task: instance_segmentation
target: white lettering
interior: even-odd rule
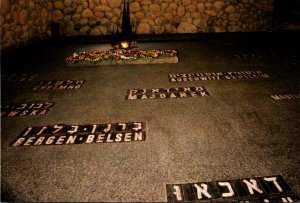
[[[62,85],[63,83],[63,81],[58,81],[53,84],[55,85]]]
[[[159,89],[152,89],[152,93],[159,93]]]
[[[65,144],[74,144],[76,139],[77,135],[73,136],[69,136],[68,139]]]
[[[141,99],[147,99],[147,95],[142,95]]]
[[[49,137],[46,141],[45,144],[50,145],[48,144],[52,144],[55,138],[55,136],[53,136]]]
[[[201,186],[200,186],[196,184],[194,184],[194,188],[195,186],[197,190],[197,197],[198,199],[202,199],[202,194],[206,196],[207,198],[211,198],[211,196],[208,192],[208,190],[207,192],[208,188],[207,184],[202,183]]]
[[[286,197],[282,198],[282,200],[284,203],[289,202],[293,202],[293,200],[289,197]]]
[[[111,129],[111,124],[107,124],[107,129],[106,127],[103,131],[106,133],[110,131]]]
[[[277,95],[271,95],[271,97],[275,100],[280,100],[282,98]]]
[[[28,140],[24,143],[24,147],[26,144],[26,146],[30,146],[32,142],[33,142],[36,137],[32,137],[28,138]]]
[[[160,98],[166,98],[166,94],[159,94],[160,96]]]
[[[137,99],[137,95],[133,95],[129,94],[127,97],[128,101],[129,100]]]
[[[171,93],[170,96],[170,98],[176,98],[176,95],[173,93]]]
[[[47,129],[47,127],[45,126],[41,128],[41,130],[35,135],[39,135],[42,134],[45,129]]]
[[[57,129],[51,133],[53,134],[59,132],[62,128],[63,130],[63,126],[55,125],[54,124],[54,129]]]
[[[131,137],[132,133],[125,133],[125,137],[124,141],[127,142],[131,141]]]
[[[35,115],[40,111],[38,110],[34,110],[29,114],[31,115]]]
[[[66,88],[69,89],[74,89],[75,85],[70,85]]]
[[[181,98],[186,98],[187,96],[188,95],[184,92],[181,92],[179,93]]]
[[[28,105],[26,104],[21,104],[21,107],[15,108],[18,109],[23,109]]]
[[[271,177],[267,178],[264,178],[264,180],[269,182],[272,181],[274,185],[275,185],[279,192],[283,192],[283,190],[280,186],[277,181],[277,178],[275,177]]]
[[[67,136],[60,136],[56,142],[56,143],[54,144],[59,145],[63,144],[63,142],[66,137]]]
[[[11,111],[10,113],[9,111],[8,117],[10,117],[14,116],[20,112],[21,111]]]
[[[126,123],[119,123],[118,125],[122,126],[122,130],[125,130],[126,128]]]
[[[120,133],[116,134],[116,136],[115,141],[118,142],[122,141],[122,133]]]
[[[30,110],[25,110],[19,115],[21,116],[25,116],[29,111]]]
[[[201,96],[209,96],[207,92],[200,92]]]
[[[195,87],[195,91],[203,91],[203,87]]]
[[[32,127],[28,127],[27,131],[21,136],[26,136],[33,128]]]
[[[141,132],[137,133],[135,133],[134,138],[135,141],[139,140],[139,141],[143,140],[143,133]]]
[[[173,187],[175,190],[176,191],[172,193],[176,195],[177,202],[178,201],[182,201],[183,199],[181,194],[180,187],[178,186],[173,186]]]
[[[111,134],[108,134],[106,141],[107,142],[109,143],[115,141],[111,139]]]
[[[92,143],[94,139],[95,135],[93,134],[92,134],[88,135],[88,136],[85,143]]]
[[[248,180],[243,180],[243,181],[247,186],[249,193],[253,195],[254,193],[253,189],[262,194],[263,192],[259,187],[258,189],[257,182],[257,181],[253,179],[250,179],[250,183]]]
[[[93,125],[93,127],[91,133],[94,134],[96,130],[97,126],[98,125]]]
[[[142,128],[142,123],[133,123],[134,127],[135,125],[136,127],[131,128],[136,131],[143,129]]]
[[[102,142],[102,144],[105,136],[105,134],[99,134],[97,138],[96,142]]]
[[[26,139],[24,138],[20,138],[12,145],[14,146],[18,146],[22,144],[22,142]]]
[[[155,94],[150,94],[152,95],[148,98],[151,99],[155,99]]]
[[[53,85],[49,85],[46,89],[48,90],[49,89],[53,88]]]
[[[225,193],[222,193],[222,197],[230,197],[234,196],[235,193],[234,192],[232,188],[232,187],[229,182],[219,182],[218,184],[223,187],[225,186],[225,188],[226,186],[229,192]]]
[[[38,114],[40,115],[45,115],[46,114],[48,110],[46,109],[45,109]]]
[[[78,131],[78,127],[80,126],[74,125],[70,127],[75,129],[72,129],[68,131],[67,132],[67,133],[72,134],[77,132]]]
[[[46,102],[45,104],[45,108],[49,108],[55,105],[53,104],[55,103],[50,102]]]
[[[46,137],[39,137],[34,144],[36,146],[37,145],[41,145],[45,138]]]
[[[197,94],[195,92],[191,92],[190,95],[193,97],[197,97]]]
[[[57,88],[59,89],[65,89],[69,86],[68,85],[62,86],[64,85],[62,85]]]

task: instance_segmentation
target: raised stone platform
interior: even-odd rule
[[[90,66],[94,66],[113,65],[127,65],[132,64],[136,65],[145,64],[155,64],[174,63],[178,63],[178,61],[179,61],[177,56],[161,56],[155,59],[144,61],[146,60],[126,60],[108,61],[96,63],[83,62],[81,63],[66,64],[67,67],[75,67]]]
[[[179,53],[175,50],[163,50],[155,49],[151,50],[131,49],[112,49],[114,50],[104,51],[82,52],[74,53],[70,56],[66,58],[66,64],[68,67],[89,66],[115,65],[141,64],[153,64],[174,63],[178,63],[178,59],[177,54]]]

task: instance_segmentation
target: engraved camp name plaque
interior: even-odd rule
[[[209,182],[188,183],[184,184],[170,184],[166,185],[167,196],[168,202],[192,202],[196,201],[205,202],[209,201],[214,202],[274,202],[295,202],[299,200],[295,194],[292,189],[284,179],[279,174],[274,176],[247,178],[232,180]]]
[[[78,125],[71,125],[57,124],[49,126],[33,127],[27,127],[14,142],[10,145],[14,147],[21,146],[28,146],[51,145],[64,145],[79,144],[102,143],[125,142],[144,141],[146,138],[146,122],[129,122],[127,123],[116,123],[100,124]]]
[[[33,80],[40,75],[38,74],[31,74],[23,73],[21,74],[17,74],[7,75],[5,74],[1,75],[1,81],[6,82],[29,82]]]
[[[156,99],[177,98],[198,97],[209,96],[209,94],[205,87],[201,86],[197,87],[183,87],[163,88],[142,89],[131,89],[127,91],[127,94],[125,98],[127,100],[137,100]]]
[[[33,90],[67,90],[80,89],[85,82],[84,80],[77,80],[79,81],[74,80],[70,80],[62,81],[55,80],[53,81],[41,81],[35,85],[32,89]]]
[[[36,103],[28,103],[4,105],[5,106],[1,107],[1,117],[10,117],[29,116],[44,115],[56,104],[53,102],[38,102]]]
[[[252,79],[267,78],[271,77],[268,74],[261,71],[237,71],[233,72],[219,72],[201,73],[197,73],[177,74],[169,74],[169,81],[172,82],[179,82],[198,81],[217,80],[225,80],[244,79]]]
[[[296,99],[300,99],[300,94],[283,94],[279,95],[270,95],[271,98],[275,100],[289,100]]]

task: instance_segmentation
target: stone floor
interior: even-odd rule
[[[38,77],[29,82],[1,81],[1,105],[28,103],[39,101],[55,102],[55,106],[45,115],[16,117],[6,117],[1,119],[1,143],[2,201],[80,201],[107,202],[111,201],[124,202],[167,202],[166,184],[188,183],[234,179],[275,175],[282,175],[299,197],[300,193],[300,110],[300,99],[273,100],[269,95],[288,94],[300,94],[300,53],[299,40],[295,34],[278,35],[268,33],[263,35],[253,34],[206,36],[195,41],[182,41],[140,42],[137,46],[144,49],[177,49],[179,53],[179,64],[133,65],[71,68],[65,66],[64,59],[75,51],[100,49],[105,50],[111,47],[106,44],[87,44],[45,43],[2,55],[2,75],[26,73],[31,74],[39,73]],[[62,145],[9,147],[11,143],[17,138],[26,127],[60,124],[73,125],[115,123],[118,122],[146,122],[146,140],[137,142],[79,144],[75,145]],[[124,100],[128,89],[185,87],[204,86],[211,95],[206,97],[142,100]],[[269,74],[271,78],[257,79],[216,80],[175,83],[169,82],[168,74],[242,71],[260,70]],[[83,86],[76,90],[48,90],[32,91],[33,86],[40,80],[85,80]],[[243,54],[251,57],[234,57]]]

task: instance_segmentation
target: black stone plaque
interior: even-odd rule
[[[271,98],[275,100],[287,100],[300,99],[300,94],[282,94],[280,95],[270,95]]]
[[[77,80],[79,81],[74,80],[70,80],[62,81],[55,80],[53,81],[41,81],[35,85],[32,89],[33,90],[69,90],[80,89],[85,82],[84,80]]]
[[[146,139],[146,123],[142,122],[129,122],[127,123],[115,123],[101,124],[79,125],[71,125],[57,124],[49,126],[33,127],[27,127],[20,135],[20,136],[10,145],[14,147],[19,146],[28,146],[51,145],[62,145],[79,144],[102,143],[124,142],[143,141]]]
[[[244,53],[240,54],[234,54],[234,57],[238,59],[247,59],[245,60],[254,59],[262,59],[271,58],[272,56],[267,54],[257,53]]]
[[[267,78],[271,77],[268,74],[261,71],[236,71],[232,72],[220,72],[202,73],[198,73],[178,74],[169,74],[169,81],[172,82],[179,82],[198,81],[217,80],[224,80],[243,79],[252,79]]]
[[[295,194],[291,188],[286,182],[280,174],[275,176],[259,177],[230,180],[223,181],[209,182],[192,183],[184,184],[167,184],[166,186],[167,196],[168,202],[192,202],[196,201],[205,202],[209,200],[211,202],[280,202],[295,202],[300,200]]]
[[[1,117],[12,117],[25,116],[29,116],[44,115],[56,104],[53,102],[43,102],[37,103],[39,102],[35,103],[26,103],[18,104],[12,105],[14,104],[5,105],[2,107],[1,108]]]
[[[6,82],[29,82],[33,80],[40,75],[38,74],[29,74],[23,73],[21,74],[17,74],[7,75],[5,74],[1,75],[1,81]]]
[[[186,87],[166,88],[162,88],[142,89],[129,89],[125,98],[127,100],[139,100],[156,99],[177,98],[198,97],[209,96],[209,94],[205,87],[202,86],[198,87]]]

